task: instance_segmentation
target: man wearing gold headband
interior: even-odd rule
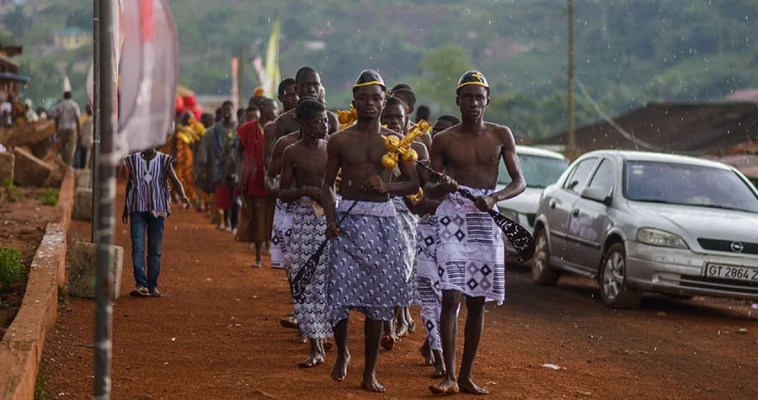
[[[347,345],[349,310],[355,310],[365,314],[365,362],[361,386],[365,391],[384,392],[384,388],[376,379],[375,374],[383,322],[393,319],[395,307],[407,303],[407,285],[404,278],[402,258],[398,250],[401,246],[395,209],[390,200],[391,196],[415,195],[419,189],[418,178],[412,161],[400,161],[398,165],[403,181],[391,182],[391,171],[382,167],[382,159],[386,152],[383,135],[393,135],[392,131],[381,127],[380,119],[385,101],[385,85],[380,75],[374,70],[364,70],[359,76],[353,88],[353,104],[359,116],[355,124],[333,135],[327,145],[327,164],[322,189],[322,199],[327,220],[326,237],[331,240],[329,254],[332,266],[329,285],[329,298],[331,306],[331,318],[338,352],[331,378],[342,382],[346,377],[350,356]],[[342,179],[339,191],[340,201],[336,202],[335,181],[341,167]]]
[[[515,197],[525,189],[525,181],[515,149],[515,141],[509,128],[484,121],[483,117],[490,100],[490,88],[484,76],[479,71],[467,71],[458,81],[456,102],[460,109],[462,122],[434,136],[431,152],[432,167],[437,171],[446,173],[449,178],[427,186],[427,192],[433,197],[444,195],[444,199],[436,211],[437,223],[437,264],[441,273],[440,286],[442,290],[441,335],[446,375],[441,384],[430,386],[432,393],[451,394],[460,391],[475,394],[486,394],[487,390],[473,383],[471,373],[483,329],[485,301],[503,302],[505,289],[505,252],[502,233],[486,211],[494,209],[498,202]],[[465,330],[465,341],[460,373],[456,378],[457,309],[465,297],[468,312]],[[501,158],[511,178],[511,182],[503,190],[495,191]],[[459,187],[469,190],[478,199],[474,203],[457,193]]]

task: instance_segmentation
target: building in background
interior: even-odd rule
[[[25,85],[30,81],[30,77],[26,76],[18,75],[19,65],[10,58],[19,55],[23,53],[23,48],[20,46],[6,46],[0,45],[0,92],[6,95],[12,95],[17,97],[21,85]]]

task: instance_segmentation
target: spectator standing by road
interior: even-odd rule
[[[130,225],[132,250],[132,257],[136,287],[129,295],[136,297],[163,297],[158,288],[162,240],[164,229],[164,220],[171,214],[169,178],[178,192],[184,204],[190,204],[185,192],[172,166],[173,158],[154,149],[150,149],[127,157],[125,161],[129,174],[127,186],[127,195],[121,221]],[[145,272],[145,236],[147,232],[147,276]]]
[[[55,106],[54,111],[56,128],[60,142],[60,153],[63,160],[69,167],[73,167],[74,156],[78,142],[81,126],[80,122],[81,114],[79,106],[72,98],[71,92],[66,91],[63,96],[63,100]]]

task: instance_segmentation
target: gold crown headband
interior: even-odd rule
[[[362,87],[366,86],[375,85],[383,86],[385,85],[381,82],[377,81],[372,81],[363,83],[357,84],[355,84],[354,87]]]
[[[488,88],[490,87],[486,84],[481,82],[475,82],[471,81],[473,82],[468,82],[462,83],[457,86],[458,89],[464,86],[471,85],[478,85]]]

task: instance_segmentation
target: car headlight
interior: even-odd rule
[[[505,208],[499,208],[500,213],[509,219],[517,223],[520,223],[519,218],[519,216],[517,212],[513,210]]]
[[[675,248],[687,249],[688,247],[685,241],[680,236],[666,231],[649,228],[642,228],[638,230],[637,239],[640,242],[655,246]]]

